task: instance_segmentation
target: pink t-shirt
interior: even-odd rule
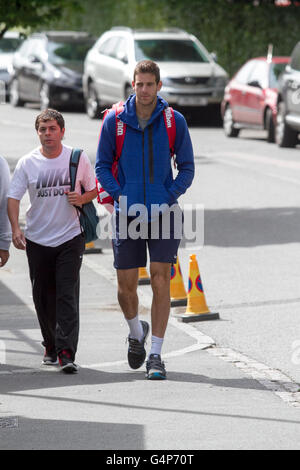
[[[48,159],[42,155],[39,148],[20,159],[16,167],[10,186],[8,197],[18,200],[22,199],[28,189],[30,204],[26,213],[26,219],[25,236],[30,240],[44,246],[56,247],[70,240],[81,233],[77,211],[68,201],[66,191],[70,191],[70,176],[69,171],[71,147],[64,145],[61,153],[56,159]],[[81,185],[87,192],[95,189],[95,173],[87,156],[83,151],[78,167],[75,191],[81,194]]]

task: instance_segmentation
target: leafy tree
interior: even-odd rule
[[[290,0],[287,7],[278,7],[278,0],[188,0],[138,0],[78,0],[82,7],[81,13],[74,11],[71,16],[63,17],[51,25],[55,28],[84,30],[93,34],[97,37],[111,27],[120,25],[135,28],[151,28],[159,30],[165,27],[179,27],[195,35],[209,50],[217,53],[219,63],[226,69],[230,76],[247,60],[253,57],[267,54],[268,44],[273,43],[275,55],[290,55],[295,44],[299,41],[300,7],[300,0],[296,1]]]
[[[80,0],[0,0],[0,39],[8,29],[17,27],[28,28],[40,28],[41,26],[46,25],[53,21],[53,19],[59,19],[67,12],[70,14],[76,12],[82,11],[80,4]]]

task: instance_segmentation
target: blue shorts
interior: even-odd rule
[[[115,269],[130,269],[144,267],[147,265],[147,246],[149,251],[150,262],[155,262],[175,264],[177,259],[177,255],[182,236],[183,222],[183,216],[181,211],[181,218],[179,224],[176,216],[177,223],[175,228],[174,217],[172,217],[168,226],[163,225],[163,217],[161,216],[155,221],[141,224],[137,224],[134,217],[115,216],[115,238],[113,239],[114,265]]]

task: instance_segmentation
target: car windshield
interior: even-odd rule
[[[285,70],[287,63],[272,63],[270,69],[270,88],[278,88],[278,81],[279,77],[284,70]]]
[[[88,51],[92,46],[94,42],[90,39],[86,39],[81,41],[67,40],[59,40],[55,41],[51,40],[48,43],[49,62],[55,65],[60,65],[77,62],[83,62]]]
[[[11,53],[15,52],[17,48],[18,48],[22,41],[22,39],[14,38],[4,38],[0,39],[0,53]]]
[[[146,39],[144,40],[135,40],[135,56],[137,61],[147,59],[159,62],[209,62],[209,59],[196,43],[190,40],[150,39]]]

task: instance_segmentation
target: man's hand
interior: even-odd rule
[[[82,204],[82,196],[80,195],[76,192],[66,192],[66,194],[68,198],[69,203],[74,206],[81,206]]]
[[[0,250],[0,268],[5,266],[5,265],[7,262],[9,258],[9,251],[5,250]]]
[[[20,250],[25,250],[26,248],[26,241],[25,237],[23,233],[20,229],[15,230],[12,235],[12,240],[15,247]]]

